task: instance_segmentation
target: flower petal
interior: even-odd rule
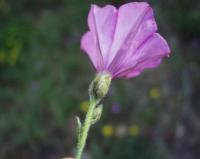
[[[81,41],[81,49],[88,54],[89,57],[96,69],[98,71],[100,70],[102,66],[101,65],[102,61],[101,60],[101,55],[98,48],[97,43],[97,39],[95,35],[90,31],[86,33],[85,33],[82,38]]]
[[[120,7],[118,13],[118,17],[115,32],[114,36],[114,40],[110,51],[109,52],[109,56],[108,63],[107,67],[113,67],[116,63],[116,59],[118,62],[119,58],[121,60],[123,56],[127,53],[133,43],[133,40],[136,35],[139,28],[145,16],[148,12],[150,9],[149,5],[147,3],[143,3],[133,2],[134,3],[129,3],[124,5]]]
[[[122,68],[122,65],[126,65],[126,61],[135,53],[140,46],[141,45],[143,44],[145,40],[151,36],[151,35],[157,31],[157,25],[154,18],[153,13],[153,12],[152,8],[149,7],[147,11],[145,13],[140,23],[137,28],[133,28],[136,29],[136,32],[134,36],[131,40],[131,42],[129,48],[126,52],[120,51],[118,53],[114,59],[113,60],[110,66],[109,65],[109,69],[111,72],[115,72],[118,71],[121,66]]]
[[[154,33],[150,38],[145,41],[140,47],[132,56],[126,64],[126,66],[123,66],[119,71],[114,74],[115,78],[118,77],[126,76],[127,78],[134,77],[138,75],[146,68],[153,68],[159,65],[161,61],[162,58],[169,55],[170,50],[168,45],[164,38],[159,35],[158,33]]]
[[[106,5],[105,7],[101,8],[95,5],[92,5],[88,18],[88,24],[90,29],[96,36],[98,40],[98,46],[101,54],[103,58],[104,64],[104,66],[108,57],[108,51],[111,45],[113,40],[113,36],[115,28],[117,16],[117,11],[115,7],[110,5]]]
[[[142,62],[137,66],[135,67],[134,71],[132,70],[131,72],[127,73],[126,78],[130,78],[135,77],[141,74],[144,70],[146,68],[150,69],[153,68],[157,67],[159,64],[160,66],[160,64],[162,60],[159,58],[151,58],[153,59]]]

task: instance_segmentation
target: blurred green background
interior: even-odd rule
[[[112,4],[117,6],[131,1],[124,0],[0,0],[0,159],[59,159],[66,156],[74,156],[76,143],[75,124],[75,116],[79,115],[82,120],[88,107],[87,98],[87,87],[95,75],[95,71],[88,58],[80,49],[80,38],[87,29],[86,19],[91,2],[99,5]],[[170,58],[166,58],[159,68],[146,71],[139,77],[127,80],[121,79],[114,81],[110,91],[104,102],[104,112],[100,122],[92,128],[83,158],[84,159],[199,159],[200,153],[200,56],[200,0],[148,0],[154,10],[160,33],[167,39],[172,51]]]

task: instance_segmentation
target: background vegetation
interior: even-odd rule
[[[102,5],[110,3],[118,6],[129,1],[112,0],[0,0],[0,128],[0,159],[56,159],[66,156],[74,156],[75,146],[75,115],[83,116],[87,108],[87,88],[96,73],[86,55],[81,52],[79,46],[81,36],[87,29],[86,18],[91,3]],[[199,0],[148,0],[155,11],[155,16],[159,27],[159,31],[168,41],[172,50],[171,57],[165,60],[160,67],[155,70],[146,71],[139,77],[128,80],[121,79],[114,81],[108,96],[105,100],[104,111],[101,121],[93,127],[84,156],[85,159],[134,159],[198,159],[200,155],[200,72],[200,11],[200,5]]]

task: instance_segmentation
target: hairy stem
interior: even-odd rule
[[[76,159],[81,159],[82,153],[85,146],[89,130],[91,126],[99,120],[102,112],[102,106],[99,106],[97,109],[97,106],[102,99],[107,93],[109,89],[111,83],[112,77],[109,73],[103,72],[101,72],[97,74],[94,79],[91,83],[89,87],[89,95],[90,99],[89,106],[83,126],[82,127],[80,121],[79,117],[77,121],[78,123],[78,141],[77,148]]]
[[[82,153],[85,146],[88,134],[90,128],[93,115],[94,110],[97,104],[98,104],[98,100],[92,99],[90,99],[90,101],[88,111],[83,125],[80,136],[77,147],[76,159],[81,159]]]

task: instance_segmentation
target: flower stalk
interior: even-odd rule
[[[78,142],[77,146],[76,159],[81,159],[81,158],[84,148],[85,147],[88,134],[89,131],[91,126],[97,122],[100,118],[102,113],[102,105],[99,105],[99,104],[101,100],[107,93],[109,89],[111,82],[111,78],[110,74],[106,73],[102,72],[104,73],[98,73],[94,79],[91,83],[89,87],[89,106],[83,126],[82,126],[79,118],[77,117],[78,128],[77,129]]]
[[[99,102],[93,99],[91,99],[90,102],[89,107],[85,120],[84,125],[83,125],[79,140],[78,142],[77,149],[76,159],[81,159],[81,156],[86,143],[86,141],[90,127],[91,125],[93,113],[95,108],[98,103]]]

